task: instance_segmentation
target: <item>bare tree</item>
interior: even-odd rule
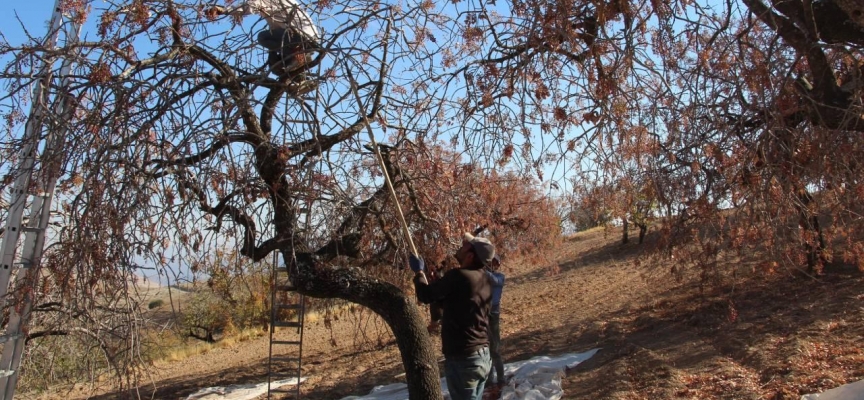
[[[410,280],[401,266],[408,253],[376,161],[362,135],[371,129],[397,146],[381,146],[386,168],[403,200],[414,231],[425,234],[423,254],[441,258],[452,250],[449,237],[483,224],[497,227],[502,242],[518,241],[505,233],[525,231],[546,208],[531,188],[531,180],[491,173],[443,150],[433,138],[440,116],[434,111],[450,100],[442,94],[434,104],[423,94],[437,90],[423,83],[435,74],[425,63],[438,63],[440,55],[426,53],[422,44],[435,42],[424,29],[450,22],[445,14],[431,14],[432,3],[397,6],[374,2],[312,3],[327,31],[322,51],[312,54],[316,67],[307,74],[319,83],[315,93],[296,95],[294,77],[279,79],[270,76],[262,52],[251,39],[262,26],[226,19],[211,21],[198,3],[161,0],[115,2],[97,11],[98,38],[49,53],[38,40],[2,50],[13,58],[0,77],[7,85],[8,140],[3,153],[11,157],[20,146],[16,129],[32,78],[28,67],[41,58],[75,55],[78,66],[66,90],[77,102],[73,118],[54,122],[68,127],[57,207],[65,210],[56,237],[43,262],[45,278],[38,290],[45,292],[32,325],[44,330],[31,333],[31,339],[83,332],[95,323],[108,331],[87,331],[103,350],[106,364],[126,387],[135,385],[140,345],[134,339],[142,314],[130,287],[136,273],[151,269],[163,275],[180,262],[232,242],[243,257],[257,262],[278,251],[291,272],[293,284],[301,294],[317,297],[340,298],[368,307],[383,318],[392,329],[402,356],[411,398],[441,398],[435,350],[431,348],[421,315],[405,286]],[[473,195],[467,183],[511,192],[513,201]],[[90,10],[87,2],[70,2],[68,11],[83,19]],[[548,240],[555,230],[536,225]],[[455,195],[445,203],[433,200],[444,195]],[[442,176],[448,176],[451,188],[444,190]],[[484,184],[483,179],[497,179],[502,183]],[[65,324],[75,329],[54,329]]]
[[[374,4],[332,4],[325,11],[342,16],[330,28],[324,51],[314,54],[320,86],[316,95],[306,99],[293,94],[293,81],[270,78],[261,53],[251,39],[256,31],[227,21],[209,21],[196,4],[166,1],[130,1],[99,10],[99,39],[61,50],[67,55],[79,53],[77,73],[68,89],[77,101],[75,117],[68,124],[64,161],[64,177],[58,192],[59,203],[68,215],[43,266],[49,273],[42,289],[58,295],[57,306],[96,318],[96,310],[113,307],[114,315],[137,315],[136,305],[126,289],[133,271],[151,267],[162,270],[187,253],[211,250],[213,240],[233,240],[242,255],[256,262],[278,250],[293,272],[293,281],[301,293],[312,296],[342,298],[368,307],[383,317],[393,330],[403,357],[412,398],[441,398],[436,359],[417,308],[403,289],[377,276],[355,268],[334,268],[322,264],[338,256],[358,256],[364,221],[384,209],[384,187],[363,169],[370,155],[357,136],[373,122],[384,123],[384,87],[391,85],[393,57],[405,57],[410,43],[399,33],[424,16],[420,8],[406,9]],[[12,116],[26,100],[30,61],[52,56],[35,42],[4,51],[16,57],[2,74],[9,87],[6,97]],[[119,353],[136,351],[128,333],[110,332],[123,346],[105,345],[106,358],[119,376],[126,377],[135,365],[135,357]],[[68,3],[71,11],[86,15],[87,3]],[[13,154],[16,144],[13,135],[5,154]],[[30,337],[64,333],[50,329]],[[128,321],[108,329],[136,326]],[[328,223],[342,219],[334,231]],[[42,318],[41,326],[56,326]],[[111,296],[119,289],[125,296]]]

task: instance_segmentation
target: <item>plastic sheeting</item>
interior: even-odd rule
[[[565,374],[565,368],[572,368],[593,356],[600,349],[593,349],[583,353],[570,353],[555,357],[539,356],[528,360],[506,364],[504,369],[508,384],[501,391],[501,400],[560,400],[564,394],[561,385],[561,380]],[[376,387],[366,396],[349,396],[342,400],[408,400],[407,386],[403,383],[395,383]],[[441,384],[445,399],[450,398],[446,388],[446,380],[442,377]]]
[[[259,384],[247,384],[213,387],[202,389],[186,397],[186,400],[250,400],[267,393],[267,381]],[[271,382],[271,388],[278,388],[284,386],[297,384],[297,378],[281,380]],[[306,381],[306,378],[301,378],[300,382]]]
[[[844,385],[828,390],[822,393],[816,394],[808,394],[801,397],[801,400],[864,400],[864,380]]]

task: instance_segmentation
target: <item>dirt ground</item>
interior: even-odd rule
[[[504,267],[508,278],[502,304],[502,334],[505,363],[537,356],[601,349],[594,357],[569,371],[563,382],[566,399],[798,399],[802,394],[818,392],[864,378],[864,275],[855,268],[837,268],[816,279],[795,277],[782,272],[754,279],[746,262],[730,261],[723,269],[739,271],[719,285],[699,286],[696,272],[672,276],[673,261],[637,262],[637,258],[651,243],[620,245],[618,233],[596,230],[571,237],[557,256],[558,269],[511,261]],[[304,334],[303,398],[326,400],[367,393],[376,385],[398,382],[402,371],[396,347],[388,329],[366,310],[346,310],[327,322],[323,318],[307,325]],[[182,399],[203,387],[266,382],[268,349],[266,336],[176,362],[160,364],[140,393],[143,398]],[[80,388],[56,393],[52,398],[87,398],[89,390]],[[99,399],[127,398],[116,392],[89,397]]]

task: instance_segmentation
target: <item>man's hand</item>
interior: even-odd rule
[[[415,255],[414,256],[413,254],[409,256],[409,265],[412,270],[416,273],[418,273],[422,272],[425,268],[425,264],[423,260]]]
[[[221,6],[214,6],[205,10],[205,14],[208,19],[213,20],[217,18],[218,16],[226,14],[225,13],[225,8]]]

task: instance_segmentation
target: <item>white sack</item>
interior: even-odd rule
[[[560,400],[564,394],[561,388],[561,380],[564,376],[566,368],[572,368],[593,356],[600,349],[595,349],[582,353],[575,353],[565,354],[554,358],[542,356],[523,361],[505,364],[505,375],[508,379],[508,385],[502,389],[502,400]],[[377,386],[366,396],[350,396],[341,400],[408,400],[407,386],[403,383],[396,383],[382,386]],[[446,387],[446,380],[442,377],[441,384],[445,399],[450,399]]]
[[[267,393],[267,382],[257,384],[245,384],[215,387],[202,389],[188,396],[185,400],[250,400]],[[282,386],[298,384],[296,378],[282,380],[271,382],[271,388],[278,388]],[[306,381],[306,378],[301,378],[300,382]]]

